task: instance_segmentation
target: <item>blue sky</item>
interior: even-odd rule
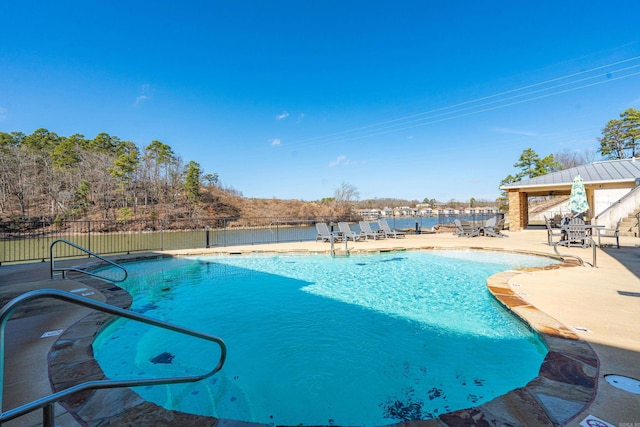
[[[596,150],[603,126],[627,108],[640,108],[640,1],[600,1],[515,2],[511,1],[230,1],[20,1],[0,1],[0,131],[30,133],[41,127],[65,136],[80,133],[91,139],[102,131],[145,147],[154,139],[169,144],[184,161],[196,160],[206,173],[218,173],[222,183],[250,197],[314,200],[331,196],[343,182],[356,186],[362,199],[380,197],[447,200],[496,199],[500,180],[516,171],[513,167],[523,149],[533,148],[541,157],[564,150]]]

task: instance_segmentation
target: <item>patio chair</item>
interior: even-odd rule
[[[568,225],[566,226],[567,240],[567,244],[569,247],[574,246],[579,246],[586,247],[585,238],[589,237],[586,231],[586,225],[583,219],[575,217],[570,220]]]
[[[391,237],[395,238],[402,237],[406,237],[406,234],[404,232],[397,230],[391,229],[386,220],[378,220],[378,223],[380,228],[385,235],[385,237]]]
[[[563,239],[563,235],[564,233],[562,229],[558,228],[553,228],[553,225],[549,219],[545,216],[544,217],[544,218],[547,230],[548,240],[548,245],[551,246],[555,243],[553,238],[558,235],[558,241],[564,240]]]
[[[316,227],[318,234],[317,233],[316,241],[320,240],[324,242],[337,241],[341,238],[330,231],[328,225],[325,223],[316,223]]]
[[[351,230],[349,224],[346,222],[339,222],[338,224],[340,235],[341,238],[349,240],[350,239],[353,241],[360,240],[362,236],[355,232]]]
[[[370,237],[374,239],[374,240],[379,239],[381,239],[387,237],[383,234],[385,233],[380,233],[377,231],[372,230],[369,222],[365,221],[360,221],[359,224],[361,231],[361,236],[364,236],[366,240]]]
[[[479,228],[472,226],[469,222],[465,221],[464,222],[458,219],[454,219],[454,223],[456,226],[456,233],[458,237],[474,237],[479,236]]]
[[[484,235],[486,236],[503,238],[504,237],[508,237],[507,235],[502,233],[505,223],[505,219],[501,219],[493,226],[486,226],[485,224],[484,231]]]
[[[496,225],[497,221],[497,217],[495,216],[488,219],[487,220],[484,225],[484,228],[494,228]]]
[[[560,228],[562,224],[563,218],[564,217],[560,214],[555,214],[552,219],[549,220],[551,224],[552,228]]]
[[[619,250],[620,247],[619,242],[619,230],[622,218],[620,218],[617,223],[615,228],[598,228],[598,246],[602,246],[601,241],[602,238],[611,238],[616,240],[616,246]]]

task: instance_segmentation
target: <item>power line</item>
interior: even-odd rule
[[[470,112],[443,118],[406,126],[385,131],[382,128],[381,131],[368,134],[341,139],[327,141],[323,143],[313,144],[316,146],[328,145],[341,142],[347,142],[401,131],[446,121],[465,117],[477,114],[496,110],[528,102],[575,91],[608,83],[610,82],[640,75],[640,71],[627,75],[613,78],[603,81],[580,86],[522,100]]]
[[[298,148],[314,145],[323,145],[360,139],[368,137],[381,135],[468,116],[536,100],[578,90],[635,76],[640,73],[635,73],[613,78],[609,77],[613,73],[618,73],[640,67],[640,63],[604,73],[579,79],[525,93],[496,100],[495,98],[560,81],[601,70],[640,59],[640,56],[630,58],[559,77],[486,96],[398,118],[349,129],[335,133],[304,139],[296,144],[290,144]],[[551,93],[497,106],[492,108],[482,109],[463,114],[456,114],[469,110],[531,95],[555,89],[598,78],[608,76],[607,80]],[[362,135],[350,137],[343,136],[363,131],[366,131]],[[469,105],[491,99],[495,100],[486,103],[475,105]],[[434,120],[435,118],[450,115],[442,119]],[[380,132],[386,129],[394,129],[386,132]],[[421,123],[409,126],[407,125],[417,122]],[[442,112],[448,110],[453,111]]]
[[[640,63],[632,66],[597,75],[584,78],[529,92],[508,97],[472,106],[470,106],[453,111],[438,114],[427,117],[405,121],[401,123],[397,123],[392,125],[379,127],[370,131],[374,132],[404,126],[413,123],[419,123],[425,120],[433,119],[477,108],[491,105],[540,93],[546,92],[550,90],[571,85],[582,82],[609,75],[611,73],[616,73],[640,67]],[[549,94],[550,96],[564,92],[558,92],[553,94]],[[512,104],[505,104],[505,106],[514,105]],[[539,98],[530,98],[532,100]],[[528,102],[528,100],[524,100],[523,102]]]

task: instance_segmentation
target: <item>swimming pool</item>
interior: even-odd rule
[[[486,290],[486,278],[500,270],[554,264],[553,259],[502,253],[474,251],[418,251],[333,258],[322,255],[219,256],[139,262],[127,265],[131,278],[123,286],[134,296],[133,310],[223,337],[229,349],[227,363],[218,375],[196,384],[135,389],[141,396],[167,408],[216,417],[283,425],[311,424],[380,425],[414,419],[428,419],[448,411],[475,406],[527,383],[536,376],[546,351],[538,337],[500,308]],[[218,354],[206,353],[201,344],[167,337],[136,322],[116,322],[104,331],[94,343],[96,358],[109,378],[171,374],[202,372]]]

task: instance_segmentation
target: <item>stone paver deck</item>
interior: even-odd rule
[[[420,426],[507,425],[535,426],[560,425],[578,426],[589,414],[615,425],[640,423],[640,395],[617,389],[604,380],[605,375],[616,374],[640,379],[640,248],[636,247],[640,239],[621,238],[622,249],[597,249],[597,268],[579,267],[571,257],[559,268],[501,272],[488,279],[488,289],[505,307],[524,320],[541,335],[549,349],[538,376],[527,385],[477,407],[443,415],[435,420],[401,423]],[[62,319],[59,305],[38,306],[7,324],[17,330],[24,326],[38,333],[49,327],[48,319],[57,319],[56,328],[65,328],[65,332],[55,341],[42,342],[36,352],[48,352],[49,370],[24,362],[29,357],[31,344],[19,339],[23,334],[8,335],[4,385],[4,411],[50,392],[45,383],[51,382],[57,390],[82,381],[104,377],[92,356],[91,341],[109,317],[94,312],[66,310]],[[130,390],[104,390],[80,395],[64,403],[56,425],[246,425],[251,424],[189,415],[165,410],[143,400]],[[511,237],[501,239],[488,237],[458,238],[450,234],[409,235],[405,238],[348,243],[350,253],[439,248],[464,248],[520,251],[551,255],[554,250],[546,245],[546,231],[527,230],[507,234]],[[95,297],[125,308],[131,302],[127,294],[111,284],[88,278],[66,281],[48,281],[43,275],[43,264],[0,266],[0,297],[4,303],[8,298],[36,287],[83,287],[97,291]],[[306,252],[327,253],[329,243],[313,242],[292,243],[177,251],[170,253],[177,256],[207,253]],[[578,256],[592,263],[592,249],[562,248],[561,252]],[[38,425],[37,417],[30,416],[28,424],[19,419],[6,425]],[[32,316],[39,319],[41,326],[23,324]],[[339,255],[345,249],[342,243],[334,245]]]

